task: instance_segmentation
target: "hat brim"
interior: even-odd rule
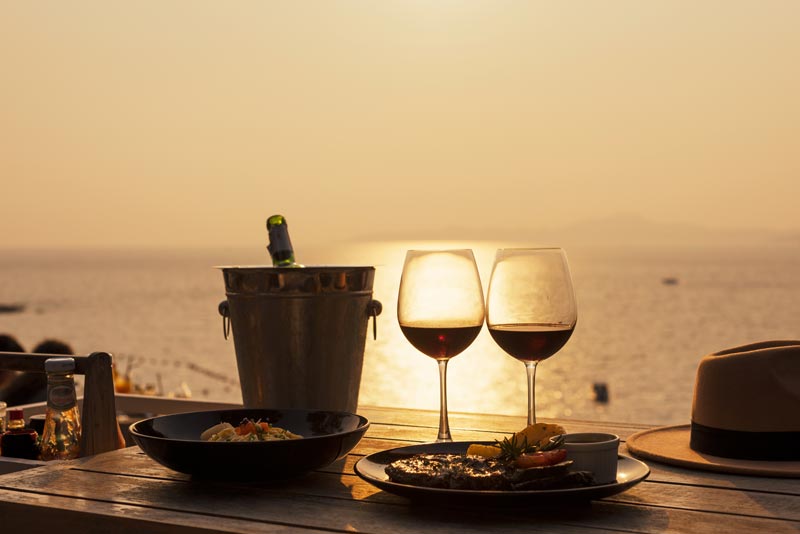
[[[696,452],[689,447],[690,435],[690,425],[675,425],[641,431],[629,437],[626,441],[628,451],[636,456],[646,459],[687,468],[735,474],[776,477],[800,477],[800,461],[767,461],[745,460],[720,457]]]

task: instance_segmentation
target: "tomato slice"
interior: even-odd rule
[[[247,435],[256,431],[255,424],[250,420],[248,419],[244,421],[237,427],[235,429],[236,434],[242,436]]]
[[[522,468],[539,467],[552,465],[565,461],[567,453],[566,449],[555,449],[555,450],[523,454],[516,458],[516,466]]]

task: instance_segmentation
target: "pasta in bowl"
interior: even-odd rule
[[[237,427],[227,422],[220,423],[204,431],[199,438],[203,441],[221,441],[225,442],[244,441],[271,441],[295,439],[302,439],[301,435],[292,433],[288,430],[275,426],[263,421],[254,421],[246,417]]]
[[[135,422],[129,429],[134,442],[152,459],[168,468],[197,478],[271,480],[295,477],[325,466],[344,456],[355,447],[370,425],[366,418],[349,412],[291,409],[235,409],[184,413],[155,417]]]

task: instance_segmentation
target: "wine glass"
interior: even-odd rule
[[[440,379],[440,418],[437,442],[452,442],[448,421],[446,391],[446,370],[448,361],[468,347],[478,335],[484,320],[484,305],[483,292],[478,271],[472,251],[468,249],[457,250],[422,251],[412,250],[407,252],[400,283],[398,302],[398,320],[403,334],[415,348],[437,361]]]
[[[566,255],[562,248],[530,248],[526,249],[501,249],[497,251],[490,281],[487,299],[487,326],[495,342],[507,353],[525,364],[528,382],[528,425],[535,424],[535,375],[537,364],[555,354],[569,340],[577,321],[577,308]]]

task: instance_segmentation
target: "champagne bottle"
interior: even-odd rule
[[[268,218],[266,224],[269,236],[269,242],[268,249],[274,267],[303,267],[296,262],[294,252],[289,235],[287,221],[282,215],[273,215]]]

